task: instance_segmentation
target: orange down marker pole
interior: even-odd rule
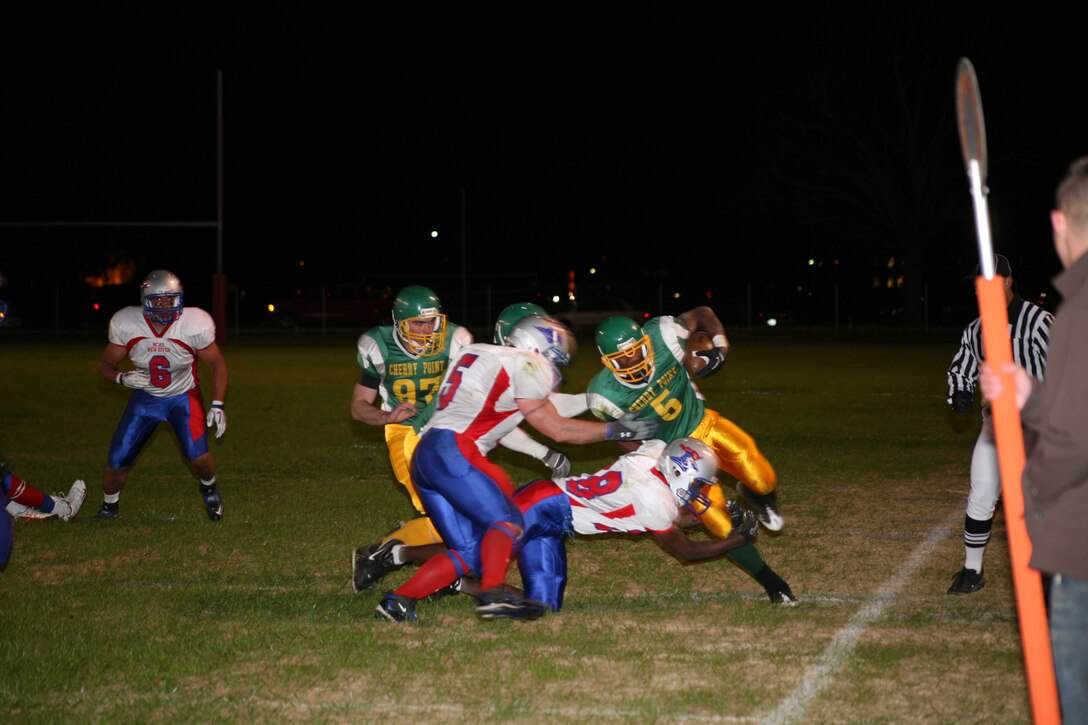
[[[1002,394],[991,402],[1002,487],[1002,495],[1027,679],[1034,723],[1038,725],[1058,725],[1061,721],[1045,605],[1040,573],[1029,566],[1032,547],[1027,533],[1021,484],[1025,455],[1020,413],[1015,403],[1015,383],[1012,373],[1004,369],[1012,360],[1003,277],[995,274],[989,281],[980,275],[975,281],[980,310],[985,359],[1002,380]]]

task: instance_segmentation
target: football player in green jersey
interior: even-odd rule
[[[738,491],[754,511],[762,525],[770,531],[779,532],[784,524],[777,505],[777,476],[750,434],[709,407],[685,365],[689,335],[701,330],[713,340],[714,349],[697,353],[707,361],[698,375],[705,378],[722,367],[730,347],[722,324],[711,308],[702,305],[677,316],[656,316],[640,327],[632,318],[613,316],[599,323],[594,336],[605,367],[588,382],[585,401],[593,415],[604,420],[615,420],[632,411],[659,420],[658,438],[668,441],[687,436],[706,442],[716,452],[721,469],[739,480]],[[773,601],[792,604],[795,600],[782,579],[767,566],[754,546],[749,544],[727,555],[762,584]],[[712,507],[699,520],[711,534],[720,538],[728,536],[733,526],[720,485],[710,492]]]
[[[405,487],[416,510],[423,515],[424,511],[411,480],[409,469],[411,454],[418,440],[409,420],[433,398],[451,357],[473,342],[471,333],[465,328],[448,321],[439,298],[432,290],[422,286],[408,286],[399,291],[394,301],[391,326],[377,326],[363,333],[357,341],[357,361],[362,371],[353,391],[350,409],[353,419],[367,425],[383,425],[391,465],[397,481]],[[440,542],[440,538],[427,518],[418,518],[408,522],[395,533],[398,539],[420,545]]]

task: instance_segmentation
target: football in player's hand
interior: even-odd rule
[[[696,331],[690,334],[686,346],[685,366],[691,375],[698,375],[707,365],[707,358],[694,354],[697,352],[710,350],[714,348],[711,338],[705,333],[701,331]]]

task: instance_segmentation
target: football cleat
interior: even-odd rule
[[[427,602],[433,602],[446,597],[455,595],[459,593],[460,589],[461,578],[459,578],[450,584],[432,593],[425,598]]]
[[[224,510],[221,496],[216,484],[209,486],[200,485],[200,490],[206,509],[208,517],[211,521],[216,522],[222,519]]]
[[[484,592],[480,597],[475,611],[478,617],[484,620],[491,620],[503,618],[519,620],[534,620],[540,618],[545,612],[547,608],[545,604],[530,599],[526,599],[506,591],[501,587],[495,587]]]
[[[798,602],[797,597],[793,594],[787,584],[781,588],[769,593],[771,603],[789,607],[796,606]]]
[[[784,521],[778,510],[775,492],[763,495],[753,492],[742,483],[738,482],[737,488],[738,492],[745,500],[754,512],[762,525],[768,530],[774,532],[780,531],[784,525]]]
[[[113,519],[119,517],[119,503],[108,503],[104,502],[98,511],[95,515],[95,518],[102,519]]]
[[[958,572],[954,577],[953,583],[946,593],[956,595],[973,593],[983,588],[985,584],[985,578],[983,572],[970,569],[965,567]]]
[[[56,500],[54,512],[61,521],[69,521],[77,515],[81,507],[86,495],[86,483],[82,480],[76,480],[65,497],[58,494],[53,494]]]
[[[375,618],[391,621],[418,621],[418,616],[415,610],[416,600],[406,596],[398,595],[389,590],[381,599],[375,610]]]
[[[369,588],[378,582],[389,572],[402,568],[405,564],[398,564],[394,562],[393,547],[403,544],[400,540],[391,539],[383,543],[368,547],[359,547],[353,551],[352,562],[353,588],[356,593]]]

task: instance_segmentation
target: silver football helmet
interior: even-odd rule
[[[712,505],[705,491],[709,486],[717,484],[718,459],[713,450],[703,441],[689,437],[681,437],[669,443],[659,458],[657,465],[680,504],[695,516],[700,516]]]
[[[171,272],[164,270],[155,270],[150,273],[140,285],[140,293],[144,316],[155,323],[166,325],[171,323],[179,318],[183,309],[183,289],[179,278]]]
[[[527,315],[516,322],[506,337],[506,346],[538,352],[556,367],[569,366],[576,350],[576,340],[568,326],[549,316],[539,315]]]

